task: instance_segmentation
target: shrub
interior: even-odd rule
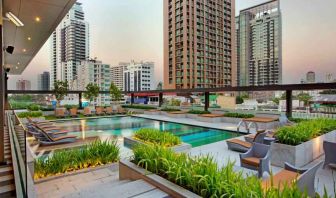
[[[188,113],[191,114],[210,114],[210,112],[209,111],[195,110],[189,110]]]
[[[32,104],[28,106],[27,109],[27,110],[32,111],[39,111],[40,110],[40,106],[35,104]]]
[[[149,109],[147,110],[154,109],[158,109],[156,107],[143,105],[122,105],[123,108],[127,108],[140,109],[146,109],[144,110]]]
[[[274,188],[263,190],[260,180],[254,176],[244,178],[242,172],[236,172],[233,170],[234,164],[229,162],[227,166],[218,169],[218,165],[210,155],[204,156],[191,157],[184,153],[178,154],[174,153],[172,150],[158,146],[140,145],[134,148],[134,158],[133,162],[149,171],[161,176],[178,185],[203,197],[280,197],[307,197],[299,191],[296,185],[294,184],[289,187],[285,187],[280,191]]]
[[[172,100],[168,103],[172,106],[180,106],[181,105],[181,101],[177,99],[173,99],[175,98],[171,99]]]
[[[225,117],[240,118],[252,118],[255,116],[253,114],[249,114],[235,113],[225,113],[224,115]]]
[[[23,109],[27,109],[28,107],[31,103],[32,102],[25,102],[13,101],[9,101],[11,109],[16,110]]]
[[[71,150],[64,150],[54,153],[53,156],[48,157],[45,159],[40,158],[35,160],[34,166],[35,170],[34,178],[37,179],[45,177],[51,176],[81,169],[103,165],[115,162],[119,160],[119,148],[115,140],[112,141],[108,140],[104,141],[98,140],[88,145],[85,145],[84,147]]]
[[[51,106],[44,106],[43,108],[43,106],[39,109],[42,111],[54,111],[54,108]]]
[[[180,109],[170,108],[166,107],[160,110],[162,111],[169,112],[180,111]]]
[[[320,136],[336,129],[336,120],[330,119],[314,119],[316,120],[303,121],[297,124],[297,125],[281,127],[276,132],[276,136],[279,142],[283,144],[286,144],[295,146],[308,141],[316,137]]]
[[[65,106],[64,104],[64,109],[65,107],[68,111],[69,110],[73,108],[79,108],[79,106],[77,105],[70,105],[66,104]]]
[[[156,129],[152,129],[142,128],[144,129],[140,129],[134,133],[133,137],[136,139],[146,143],[153,144],[157,144],[162,146],[169,147],[181,144],[181,139],[178,137],[174,135],[169,132],[164,131],[164,132],[161,131]]]
[[[23,112],[18,114],[19,119],[20,118],[22,118],[33,117],[31,118],[41,117],[43,116],[42,112],[36,111],[31,111],[27,112]]]

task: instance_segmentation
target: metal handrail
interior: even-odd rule
[[[8,130],[10,139],[12,157],[12,161],[13,165],[15,182],[16,194],[17,197],[27,197],[27,182],[26,184],[27,178],[27,167],[21,153],[20,146],[14,127],[12,118],[16,119],[15,118],[12,112],[6,112]]]

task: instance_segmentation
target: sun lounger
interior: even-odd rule
[[[229,150],[231,150],[241,152],[246,152],[252,147],[252,143],[238,139],[231,139],[226,141]],[[253,142],[259,143],[263,144],[265,136],[266,136],[266,132],[261,132],[263,133],[257,133],[257,134],[254,139]]]
[[[256,135],[257,134],[251,134],[244,136],[245,141],[252,143]],[[269,138],[274,138],[275,133],[272,131],[267,131],[266,133],[266,137]],[[258,133],[264,132],[266,131],[264,130],[263,130]]]
[[[103,115],[104,115],[103,108],[101,107],[96,107],[96,115],[100,116]]]
[[[119,106],[118,108],[117,106],[117,112],[120,114],[126,114],[127,112],[125,109]]]
[[[66,117],[65,113],[66,113],[65,109],[57,109],[56,108],[55,113],[56,118],[65,118]]]
[[[282,189],[287,185],[288,186],[292,185],[294,181],[302,193],[303,192],[307,192],[308,196],[313,197],[314,197],[315,193],[315,189],[314,185],[315,181],[315,176],[318,169],[322,164],[322,162],[321,162],[308,169],[299,169],[287,163],[285,163],[285,168],[281,171],[273,176],[273,177],[263,181],[261,186],[265,189],[267,189],[271,187]]]
[[[92,113],[90,108],[89,107],[85,107],[84,110],[84,116],[92,116]]]
[[[50,131],[37,128],[33,126],[27,126],[28,130],[28,133],[35,137],[35,139],[38,135],[38,137],[42,137],[41,131],[43,131],[48,134],[52,137],[55,138],[57,137],[66,135],[69,132],[65,131],[61,131],[57,130]]]
[[[106,114],[109,115],[113,115],[114,113],[113,108],[111,107],[106,107],[105,110]]]
[[[41,145],[52,145],[68,143],[72,143],[76,141],[77,137],[78,136],[60,136],[55,138],[50,135],[44,131],[40,131],[43,138],[42,138],[38,140]]]
[[[77,108],[73,108],[71,109],[70,110],[70,116],[73,117],[78,117],[78,112]]]

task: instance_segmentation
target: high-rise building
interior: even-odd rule
[[[154,63],[152,62],[145,62],[135,63],[134,61],[130,61],[132,62],[127,66],[127,68],[124,72],[124,91],[138,91],[153,90],[155,89],[154,78]]]
[[[123,90],[124,76],[124,72],[127,68],[128,65],[130,65],[130,63],[122,62],[115,66],[111,67],[111,81],[120,89],[118,90]]]
[[[50,40],[51,54],[51,70],[50,85],[52,89],[55,81],[58,80],[68,81],[70,88],[74,87],[73,84],[77,76],[77,66],[80,65],[81,61],[88,59],[89,55],[89,24],[85,21],[84,16],[83,8],[81,3],[76,2],[69,12],[56,29],[51,36]]]
[[[237,45],[238,73],[237,77],[239,86],[247,86],[252,85],[256,86],[261,85],[267,85],[282,84],[282,20],[279,0],[273,0],[245,9],[240,11],[239,17],[236,18],[236,22],[237,26],[236,30],[237,34]]]
[[[43,72],[43,73],[38,75],[38,90],[49,90],[50,88],[50,73],[48,72]]]
[[[17,81],[16,84],[16,90],[31,90],[31,82],[28,80],[21,79]]]
[[[236,84],[236,69],[235,30],[234,18],[235,14],[235,0],[189,0],[185,1],[165,0],[164,3],[164,89],[202,88],[221,87]]]
[[[77,87],[78,90],[85,90],[87,84],[92,83],[98,85],[101,91],[108,91],[110,87],[111,82],[110,75],[110,65],[106,64],[103,64],[102,61],[94,60],[85,60],[87,61],[82,61],[80,65],[77,66],[77,79],[75,80]],[[95,98],[94,105],[109,105],[111,101],[110,98],[109,94],[99,94],[99,95],[96,100]]]
[[[307,71],[306,78],[306,83],[315,83],[316,82],[315,73],[316,72],[310,71],[308,73]]]

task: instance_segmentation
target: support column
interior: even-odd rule
[[[8,99],[8,93],[7,95],[8,87],[8,77],[9,79],[7,71],[5,71],[5,99],[4,97],[5,103],[5,110],[10,110]]]
[[[79,109],[83,109],[82,102],[82,93],[79,93],[79,103],[78,107],[79,105]]]
[[[134,103],[134,93],[131,93],[131,105],[135,104]]]
[[[0,165],[5,163],[4,154],[4,129],[5,117],[4,104],[5,92],[5,88],[4,84],[6,83],[4,82],[5,76],[5,71],[3,67],[4,63],[3,58],[3,49],[1,49],[0,52]],[[3,29],[2,22],[2,17],[0,17],[0,42],[1,46],[3,46],[3,42],[2,27]],[[2,1],[0,1],[0,13],[2,13]]]
[[[209,107],[210,99],[210,93],[208,92],[206,92],[204,93],[205,97],[205,102],[204,111],[208,111]]]
[[[292,90],[286,90],[286,114],[288,118],[291,118],[292,116]]]
[[[163,93],[159,93],[159,107],[161,107],[163,103]]]

